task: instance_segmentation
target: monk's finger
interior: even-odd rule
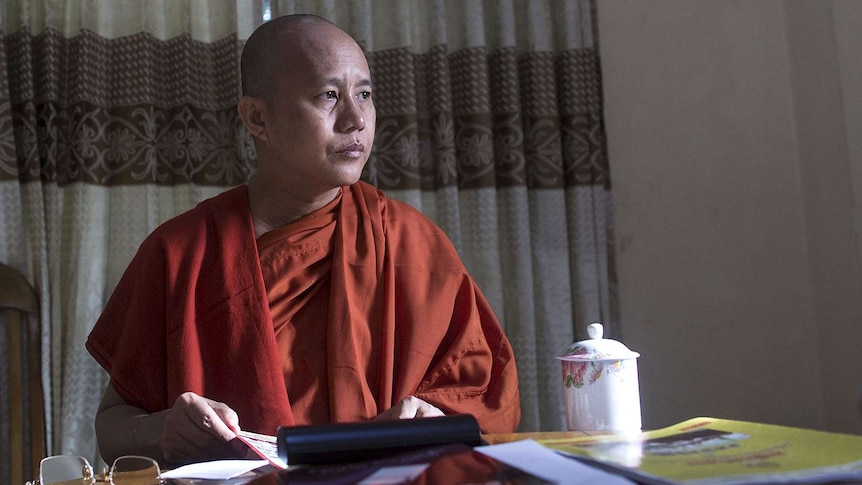
[[[227,423],[223,420],[221,415],[212,407],[208,403],[204,401],[203,405],[196,408],[199,415],[195,420],[196,424],[212,436],[217,438],[221,442],[227,442],[235,438],[236,434]]]
[[[410,396],[399,401],[394,408],[394,418],[399,419],[407,419],[415,417],[416,412],[418,408],[418,399],[413,396]]]
[[[405,418],[432,417],[444,415],[443,411],[424,400],[414,396],[409,397],[404,399],[409,406],[410,410],[409,415]]]
[[[229,441],[235,437],[236,433],[223,421],[221,417],[213,408],[210,403],[217,403],[191,392],[188,392],[181,395],[178,399],[178,403],[182,401],[184,411],[188,420],[195,424],[198,429],[203,431],[210,436],[216,437],[218,441],[225,442]]]
[[[233,437],[228,440],[227,445],[227,449],[233,454],[239,457],[246,455],[250,452],[252,453],[251,459],[256,457],[247,445],[238,438],[241,429],[239,425],[239,418],[237,413],[231,408],[224,403],[207,399],[210,406],[216,413],[230,430],[234,433]]]
[[[175,464],[190,462],[210,455],[213,444],[218,440],[199,424],[202,420],[198,407],[200,398],[196,394],[189,392],[178,397],[165,419],[161,438],[163,453],[168,461]]]
[[[414,396],[410,396],[403,399],[399,402],[399,410],[396,416],[400,419],[410,419],[418,417],[427,417],[443,415],[443,412],[437,408],[423,400]]]
[[[234,410],[224,403],[208,399],[205,399],[209,405],[221,419],[225,424],[236,436],[240,431],[238,414]]]
[[[421,402],[415,414],[415,417],[430,417],[443,416],[444,412],[438,408],[424,401],[420,400]]]
[[[390,409],[385,411],[378,415],[375,419],[380,420],[392,420],[403,419],[409,411],[405,409],[406,405],[404,399],[397,401]]]

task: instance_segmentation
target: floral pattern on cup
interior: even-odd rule
[[[568,358],[577,358],[580,360],[607,360],[611,357],[610,354],[600,352],[594,349],[589,349],[579,343],[575,343],[565,351],[562,355]]]
[[[567,361],[563,362],[563,378],[564,384],[567,389],[574,387],[579,389],[586,383],[593,384],[601,378],[603,374],[608,375],[617,375],[624,367],[624,361],[620,360],[614,361]]]

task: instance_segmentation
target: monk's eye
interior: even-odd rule
[[[327,100],[337,100],[338,98],[337,93],[334,91],[328,91],[322,94],[321,93],[321,98]]]
[[[357,95],[357,99],[364,100],[371,98],[371,92],[369,91],[362,91]]]

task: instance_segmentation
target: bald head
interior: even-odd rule
[[[281,68],[294,63],[291,61],[299,61],[301,56],[308,55],[319,34],[333,35],[358,46],[355,40],[333,23],[324,18],[309,14],[298,14],[278,17],[260,26],[249,38],[244,47],[241,59],[242,95],[257,97],[270,101],[276,91],[278,79],[282,74]]]

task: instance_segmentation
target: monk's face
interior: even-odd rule
[[[358,181],[370,154],[375,133],[376,111],[373,101],[370,71],[365,56],[354,40],[335,26],[324,25],[310,29],[303,35],[281,40],[278,46],[273,46],[278,55],[280,68],[274,95],[270,101],[265,121],[267,159],[258,162],[274,165],[267,172],[278,177],[282,186],[298,195],[312,196]]]

